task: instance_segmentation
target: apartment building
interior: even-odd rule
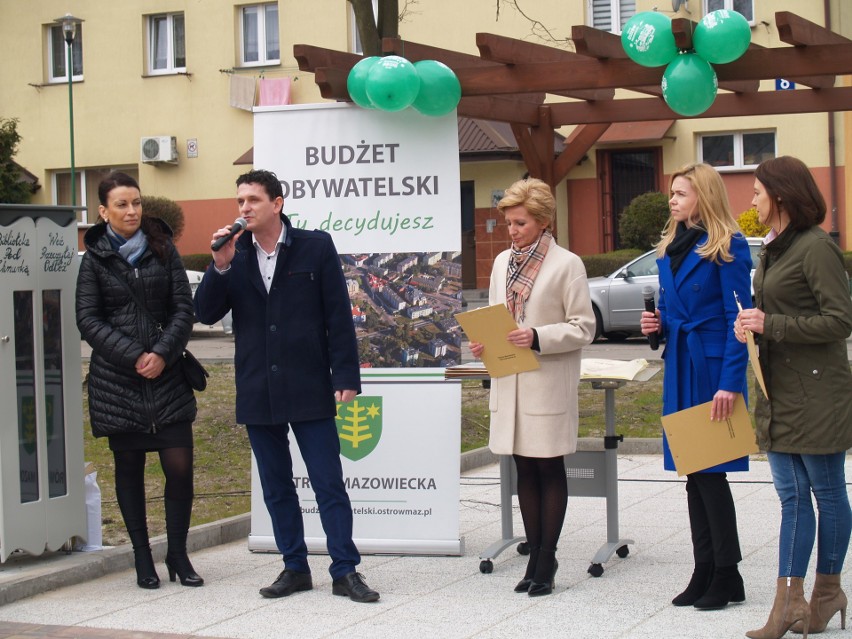
[[[340,51],[359,51],[350,4],[344,0],[245,2],[233,0],[38,0],[0,0],[0,79],[0,117],[17,117],[22,140],[16,161],[39,181],[33,203],[71,204],[71,155],[68,69],[71,65],[76,203],[82,206],[78,219],[82,230],[97,219],[96,183],[108,170],[121,169],[137,176],[145,194],[169,197],[182,204],[188,223],[178,246],[183,254],[206,252],[211,232],[236,218],[234,179],[250,167],[253,142],[253,105],[322,102],[313,74],[300,71],[293,55],[293,44],[310,44]],[[735,214],[750,207],[753,167],[763,158],[790,153],[803,159],[813,171],[832,208],[826,227],[849,249],[850,214],[847,210],[852,188],[845,172],[852,155],[850,114],[846,113],[685,119],[614,124],[556,188],[558,241],[583,255],[617,248],[617,215],[639,192],[668,189],[668,174],[687,161],[709,160],[722,170]],[[775,11],[790,11],[852,39],[852,4],[843,0],[687,0],[674,12],[669,0],[501,0],[400,2],[405,15],[399,26],[402,39],[476,55],[475,33],[487,32],[570,49],[571,25],[584,24],[617,33],[633,13],[653,9],[696,20],[716,8],[736,8],[750,20],[753,43],[767,47],[782,46],[774,21]],[[464,281],[466,288],[480,287],[487,273],[477,273],[473,253],[505,247],[505,234],[485,232],[496,217],[493,206],[503,188],[527,172],[508,125],[461,120],[459,128],[475,127],[479,137],[460,146],[462,210]],[[57,19],[69,13],[80,20],[70,54]],[[791,90],[781,78],[762,82],[761,90]],[[570,143],[571,126],[559,130],[559,139]],[[837,83],[852,85],[848,76]]]

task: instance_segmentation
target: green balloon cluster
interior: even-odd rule
[[[460,84],[452,69],[442,63],[432,60],[424,60],[413,64],[401,56],[372,57],[361,59],[351,70],[347,78],[347,88],[352,101],[363,108],[398,111],[411,106],[424,115],[442,116],[454,111],[461,97]]]
[[[694,52],[686,51],[678,52],[671,26],[671,19],[657,12],[642,12],[635,15],[626,23],[622,32],[622,45],[626,54],[638,64],[649,67],[666,66],[662,82],[663,97],[670,108],[682,116],[694,116],[704,112],[713,104],[718,88],[718,81],[711,64],[724,64],[735,61],[748,49],[751,39],[751,30],[747,20],[737,12],[723,9],[707,13],[698,24],[693,35]]]

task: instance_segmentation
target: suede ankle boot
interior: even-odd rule
[[[823,632],[831,619],[839,610],[841,618],[841,629],[845,629],[845,622],[847,606],[847,598],[840,584],[840,574],[828,574],[816,573],[815,581],[810,602],[810,623],[809,630],[810,634]],[[803,622],[797,622],[792,628],[793,632],[803,633]]]
[[[685,590],[672,599],[672,604],[676,606],[691,606],[703,596],[710,586],[714,570],[713,562],[696,562],[691,578]]]
[[[766,624],[763,628],[746,632],[746,636],[752,639],[779,639],[798,621],[802,622],[803,639],[807,639],[810,619],[810,608],[803,594],[803,577],[778,577],[776,587],[776,596]]]
[[[723,609],[729,602],[742,603],[745,599],[744,585],[736,564],[732,566],[716,567],[709,587],[705,593],[693,604],[696,609],[707,610]]]

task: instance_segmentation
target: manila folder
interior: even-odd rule
[[[678,475],[680,476],[706,469],[719,464],[733,460],[758,451],[752,426],[745,402],[740,394],[736,399],[732,416],[724,421],[711,421],[710,416],[712,401],[667,415],[661,418]]]
[[[538,369],[540,364],[531,349],[526,349],[515,346],[507,340],[507,334],[518,327],[505,305],[497,304],[454,315],[470,340],[484,344],[482,359],[491,379]]]

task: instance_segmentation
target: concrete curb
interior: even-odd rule
[[[92,552],[75,552],[55,551],[36,556],[24,554],[10,557],[2,567],[4,577],[0,582],[0,606],[51,590],[80,583],[113,573],[133,568],[134,558],[132,547],[126,544]],[[247,538],[250,532],[250,512],[233,517],[194,527],[189,530],[187,547],[190,552]],[[166,534],[151,538],[152,553],[156,563],[161,564],[164,560],[167,548]],[[168,578],[160,564],[161,579]]]

